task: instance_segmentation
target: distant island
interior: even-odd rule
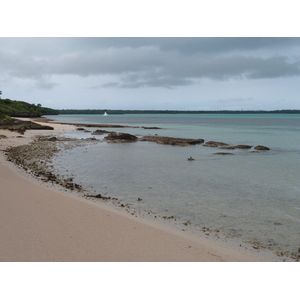
[[[300,114],[300,110],[291,109],[275,110],[268,111],[264,110],[204,110],[144,110],[123,110],[101,109],[55,109],[44,107],[40,104],[31,104],[27,103],[27,102],[0,98],[0,122],[10,123],[12,117],[40,117],[44,115],[76,114],[99,115],[103,115],[105,112],[109,115],[141,114]]]

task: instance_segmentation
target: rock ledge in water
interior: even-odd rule
[[[253,149],[258,150],[269,150],[271,149],[265,146],[257,145],[259,146],[257,146]]]
[[[177,138],[170,137],[156,136],[145,136],[141,138],[140,137],[139,141],[144,141],[155,142],[158,144],[173,145],[182,146],[186,146],[200,144],[204,142],[204,140],[202,139],[195,139]]]
[[[126,133],[118,133],[112,132],[107,136],[103,139],[108,141],[123,142],[132,142],[137,140],[138,138],[134,135],[133,135]]]

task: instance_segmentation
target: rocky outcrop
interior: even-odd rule
[[[155,136],[145,136],[141,138],[140,137],[139,141],[143,141],[156,142],[157,144],[161,144],[177,146],[187,146],[199,144],[201,144],[205,141],[202,139],[196,139],[176,138],[171,137]]]
[[[0,129],[7,129],[11,131],[16,131],[23,135],[26,130],[53,130],[53,127],[45,125],[40,125],[40,124],[29,121],[24,121],[15,119],[11,124],[1,125],[0,124]]]
[[[107,141],[118,142],[133,142],[137,140],[138,138],[134,135],[133,135],[126,133],[118,133],[112,132],[107,136],[103,139]]]
[[[269,150],[271,149],[265,146],[264,146],[259,145],[253,148],[256,150]]]

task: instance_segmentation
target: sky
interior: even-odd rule
[[[255,110],[300,109],[300,38],[276,37],[190,37],[78,37],[47,37],[43,38],[35,37],[1,37],[0,42],[0,88],[3,98],[23,101],[57,109],[110,109],[197,110]]]
[[[297,10],[291,0],[285,0],[285,7],[276,2],[252,0],[250,6],[235,0],[202,2],[190,0],[185,0],[185,6],[181,2],[154,0],[141,2],[132,0],[124,1],[112,0],[107,3],[100,3],[90,0],[76,2],[52,0],[49,5],[32,0],[25,1],[11,0],[2,7],[1,21],[5,26],[0,26],[0,88],[3,98],[24,101],[56,109],[114,109],[187,110],[257,110],[300,109],[300,39],[297,35],[298,19]]]

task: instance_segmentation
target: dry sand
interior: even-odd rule
[[[0,152],[0,261],[19,262],[23,261],[34,262],[39,261],[50,262],[54,261],[113,262],[163,261],[202,262],[237,261],[275,261],[276,257],[266,252],[259,252],[253,249],[246,249],[223,242],[190,234],[174,228],[170,228],[159,223],[127,214],[111,208],[88,201],[73,193],[66,193],[54,188],[49,187],[33,178],[6,160],[3,151]],[[0,139],[0,150],[4,150],[7,146],[15,146],[30,142],[35,135],[43,133],[56,134],[62,131],[74,130],[74,126],[53,124],[55,131],[42,131],[38,130],[26,131],[23,138],[18,138],[19,134],[5,130],[0,130],[0,134],[7,135],[7,139]]]

